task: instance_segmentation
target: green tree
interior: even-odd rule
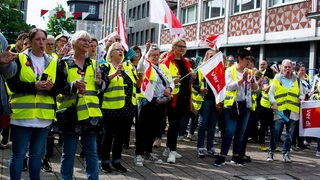
[[[30,26],[22,19],[22,17],[25,12],[18,10],[19,9],[20,1],[22,0],[0,0],[0,30],[4,35],[7,39],[9,43],[15,43],[15,41],[19,33],[23,31],[28,31],[30,30]]]
[[[74,33],[76,25],[73,21],[73,19],[72,17],[66,18],[66,14],[61,4],[58,4],[56,8],[54,9],[55,13],[49,20],[48,24],[47,25],[47,30],[46,30],[48,33],[49,34],[56,36],[62,33],[62,29],[63,29],[70,33]],[[58,16],[58,12],[60,12],[62,11],[64,12],[63,14],[59,19]]]

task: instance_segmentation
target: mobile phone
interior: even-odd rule
[[[46,81],[48,77],[48,74],[44,73],[41,75],[41,79],[39,80],[43,81]]]

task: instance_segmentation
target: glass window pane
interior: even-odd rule
[[[195,6],[188,8],[187,19],[187,23],[195,22]]]
[[[204,2],[204,10],[205,14],[204,15],[204,19],[209,19],[209,12],[210,14],[209,3],[208,2]]]
[[[242,6],[241,11],[245,11],[254,9],[254,0],[242,0]]]
[[[233,13],[237,13],[240,12],[240,8],[239,10],[240,6],[240,1],[242,0],[234,0],[233,3],[234,1],[233,6]]]

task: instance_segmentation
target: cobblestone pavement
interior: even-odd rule
[[[244,166],[239,166],[228,163],[232,157],[228,156],[226,165],[222,167],[213,167],[214,158],[208,156],[202,159],[196,157],[196,141],[183,140],[178,142],[178,147],[177,151],[184,157],[177,160],[176,164],[170,164],[166,163],[166,158],[162,156],[165,144],[165,140],[163,140],[162,147],[158,148],[154,148],[154,152],[165,162],[162,164],[156,164],[145,162],[143,167],[136,167],[133,162],[134,158],[134,137],[132,136],[130,148],[123,151],[123,159],[122,163],[128,170],[127,174],[114,171],[110,174],[106,174],[100,171],[100,179],[167,179],[238,179],[275,180],[282,179],[286,180],[293,179],[307,179],[314,180],[320,178],[320,158],[315,156],[316,148],[316,144],[313,140],[310,150],[297,151],[293,151],[291,155],[293,163],[282,163],[282,155],[279,151],[275,155],[275,162],[266,162],[267,152],[261,152],[258,148],[258,144],[250,142],[248,144],[247,155],[251,156],[252,162]],[[56,140],[55,144],[54,155],[51,159],[51,164],[54,172],[41,172],[41,179],[52,180],[61,179],[59,171],[60,165],[60,159],[61,149]],[[0,151],[0,180],[5,180],[9,179],[8,174],[8,163],[11,148]],[[79,156],[81,149],[79,144],[76,156],[74,170],[74,179],[86,179],[84,164],[84,159]],[[217,152],[220,152],[220,141],[218,137],[218,145],[215,145]],[[22,179],[27,179],[27,172],[22,172]],[[134,135],[134,131],[130,134]]]

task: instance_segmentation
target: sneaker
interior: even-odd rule
[[[112,173],[112,170],[110,166],[110,163],[101,163],[101,168],[104,173]]]
[[[159,138],[155,139],[155,140],[153,144],[153,148],[154,146],[156,148],[161,147],[161,140],[162,139]]]
[[[195,141],[196,140],[196,136],[193,135],[189,133],[187,136],[187,138],[191,141]]]
[[[320,157],[320,151],[317,151],[316,153],[316,157]]]
[[[127,172],[127,170],[123,165],[122,167],[121,163],[112,163],[112,166],[118,171],[123,172]]]
[[[174,153],[177,159],[182,158],[182,155],[181,155],[175,151],[170,151],[170,149],[169,148],[165,148],[165,149],[162,155],[166,157],[168,157],[171,152],[175,152]]]
[[[291,163],[292,162],[290,158],[288,151],[287,153],[284,153],[283,156],[283,162],[287,163]]]
[[[274,161],[274,153],[272,152],[268,152],[267,162],[268,161],[269,162]]]
[[[164,162],[161,160],[161,159],[154,155],[150,153],[151,154],[146,154],[145,159],[148,161],[152,162],[156,164],[160,164]]]
[[[261,150],[259,151],[267,151],[268,147],[267,149],[267,146],[262,144],[262,146],[261,144],[259,149]]]
[[[220,156],[215,160],[214,165],[214,166],[219,167],[226,165],[225,164],[225,157],[224,156]]]
[[[52,168],[49,163],[50,161],[49,160],[45,158],[42,163],[42,165],[41,169],[45,171],[46,172],[52,172]]]
[[[168,157],[170,152],[170,149],[169,148],[165,148],[162,154],[163,156]]]
[[[232,158],[230,162],[232,164],[243,166],[245,166],[246,165],[240,156],[232,156]]]
[[[218,158],[219,154],[218,156],[218,153],[216,153],[214,148],[209,149],[211,150],[207,150],[207,154],[212,157],[217,158]]]
[[[184,138],[184,136],[178,136],[177,139],[178,141],[182,141]]]
[[[202,148],[198,148],[197,153],[198,158],[205,158],[204,149]]]
[[[215,140],[213,140],[213,145],[218,145],[218,142]]]
[[[169,154],[169,156],[167,160],[168,163],[175,163],[176,161],[176,151],[171,151]]]
[[[310,142],[309,144],[305,139],[304,142],[303,142],[305,146],[310,146]]]
[[[135,165],[140,167],[144,166],[143,165],[144,160],[141,155],[137,155],[134,160]]]

